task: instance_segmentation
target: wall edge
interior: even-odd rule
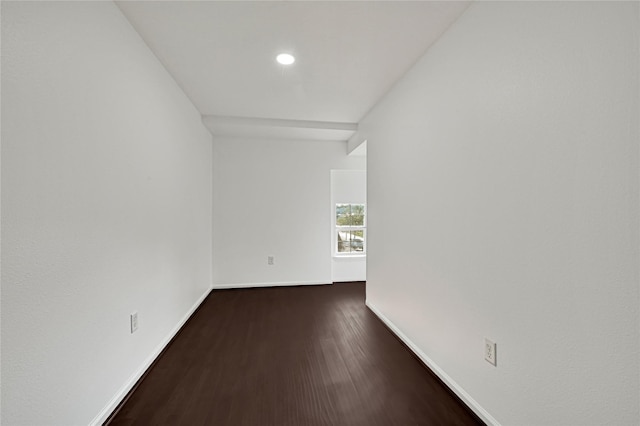
[[[432,360],[413,342],[389,319],[373,304],[367,299],[365,305],[397,336],[431,371],[452,391],[482,420],[490,425],[501,426],[499,422],[494,418],[440,367]]]
[[[212,290],[209,286],[205,291],[170,332],[161,342],[135,373],[131,376],[106,405],[89,424],[91,426],[99,426],[104,424],[104,423],[118,407],[119,405],[134,387],[160,355],[204,301]]]

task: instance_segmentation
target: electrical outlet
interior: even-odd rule
[[[274,257],[272,256],[268,256],[267,261],[268,265],[274,265]]]
[[[497,355],[496,351],[497,347],[496,343],[486,338],[485,337],[484,353],[484,357],[486,361],[495,366],[497,366]]]
[[[138,313],[136,312],[132,312],[134,313],[130,314],[130,325],[131,333],[134,333],[138,328]]]

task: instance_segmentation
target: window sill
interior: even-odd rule
[[[347,259],[360,260],[366,258],[366,254],[334,254],[333,257],[335,259]]]

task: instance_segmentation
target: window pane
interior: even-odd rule
[[[351,205],[351,226],[364,226],[364,219],[365,209],[363,204],[353,204],[355,205]]]
[[[364,204],[336,204],[336,226],[364,226],[365,218],[365,208]]]
[[[338,239],[338,252],[341,253],[347,253],[351,251],[350,243],[351,233],[348,231],[340,231],[337,233]]]
[[[351,251],[362,252],[364,251],[364,231],[360,230],[356,231],[350,231],[350,241]]]
[[[348,204],[336,204],[336,226],[350,226],[350,216],[351,206]]]
[[[337,234],[338,249],[338,253],[343,253],[364,252],[364,230],[355,230],[353,231],[338,231]]]
[[[338,245],[338,253],[346,253],[350,252],[350,247],[348,242],[339,242]]]

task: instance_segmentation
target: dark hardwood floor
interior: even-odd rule
[[[478,425],[483,423],[422,365],[364,304],[365,283],[338,283],[333,285],[223,290],[213,291],[155,363],[126,402],[107,423],[111,426],[134,425],[306,426]]]

